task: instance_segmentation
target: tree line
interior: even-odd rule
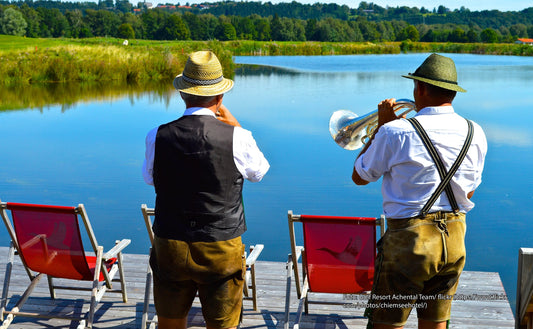
[[[498,42],[513,42],[518,38],[533,38],[533,7],[515,12],[485,11],[477,12],[463,8],[452,11],[442,5],[432,9],[409,7],[383,8],[372,3],[362,2],[355,8],[333,4],[320,4],[306,5],[295,2],[278,4],[255,2],[237,2],[229,1],[193,6],[177,6],[148,9],[143,1],[133,5],[126,0],[102,0],[98,2],[67,2],[43,0],[26,0],[13,2],[0,1],[0,33],[32,37],[61,37],[82,38],[103,36],[132,39],[169,40],[227,40],[286,41],[373,42],[399,41],[452,42],[460,43],[475,42],[493,43]]]

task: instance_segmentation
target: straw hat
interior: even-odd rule
[[[447,57],[436,54],[431,54],[417,69],[414,73],[410,73],[407,75],[402,75],[402,77],[418,80],[433,85],[446,89],[461,92],[466,92],[466,90],[460,87],[457,82],[457,74],[455,65],[452,59]]]
[[[182,74],[175,77],[173,84],[176,89],[184,93],[201,96],[213,96],[222,94],[232,89],[234,82],[223,77],[222,67],[218,59],[214,53],[210,51],[199,51],[191,54],[186,63]]]

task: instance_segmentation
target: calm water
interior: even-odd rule
[[[339,109],[348,109],[361,115],[375,109],[378,102],[386,97],[411,98],[413,83],[399,75],[414,71],[428,54],[381,55],[318,57],[236,57],[238,63],[267,65],[267,67],[248,66],[235,74],[235,89],[226,95],[225,103],[245,128],[251,129],[258,143],[271,163],[271,170],[260,184],[246,183],[244,197],[249,231],[243,237],[246,243],[262,243],[266,246],[261,258],[265,260],[285,261],[289,249],[287,209],[297,213],[372,216],[379,216],[381,212],[380,183],[357,187],[351,182],[352,164],[358,152],[343,150],[332,141],[328,131],[328,121],[332,112]],[[68,205],[85,204],[99,242],[108,250],[116,238],[131,237],[130,253],[147,253],[148,241],[140,210],[141,203],[154,204],[153,188],[144,184],[141,175],[145,134],[151,128],[180,116],[184,106],[175,91],[162,92],[133,92],[75,102],[0,112],[0,145],[3,155],[0,162],[0,198],[4,201]],[[461,86],[469,91],[465,94],[459,94],[454,104],[457,111],[482,125],[487,135],[489,147],[482,184],[473,199],[477,206],[467,216],[467,270],[499,272],[511,302],[515,299],[518,248],[533,247],[532,173],[533,157],[533,110],[533,58],[466,55],[448,55],[456,61]],[[9,241],[5,229],[0,229],[0,245],[7,246]]]

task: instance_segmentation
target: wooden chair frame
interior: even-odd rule
[[[288,210],[288,220],[291,245],[291,252],[288,256],[286,270],[287,268],[287,279],[284,320],[284,329],[288,329],[289,325],[292,276],[294,275],[294,279],[297,297],[299,299],[299,303],[293,329],[299,329],[299,326],[304,310],[307,315],[309,304],[343,305],[346,302],[318,301],[309,300],[309,294],[310,290],[307,274],[307,268],[305,250],[304,246],[297,246],[294,225],[297,222],[301,222],[300,215],[293,214],[292,210]],[[376,218],[376,226],[380,226],[380,235],[383,236],[385,229],[384,225],[385,219],[383,215],[379,218]],[[301,275],[298,264],[300,257],[302,258]]]
[[[102,246],[99,246],[97,242],[87,214],[83,204],[79,204],[74,210],[76,215],[82,218],[82,220],[96,257],[96,266],[94,272],[92,288],[73,286],[68,286],[56,285],[53,281],[53,277],[45,273],[34,273],[25,262],[24,257],[20,258],[31,282],[14,307],[9,311],[6,310],[8,298],[8,293],[15,254],[21,255],[21,254],[14,227],[6,211],[8,204],[0,201],[0,214],[11,238],[11,242],[6,269],[0,307],[0,320],[3,321],[0,327],[2,329],[8,328],[15,316],[52,319],[50,318],[56,318],[67,319],[73,321],[79,321],[78,328],[91,328],[94,320],[94,315],[96,307],[102,298],[105,292],[121,293],[123,302],[127,303],[127,297],[126,286],[122,261],[122,250],[131,242],[129,239],[117,240],[115,246],[105,254]],[[47,277],[51,298],[56,299],[56,289],[91,291],[91,299],[89,309],[83,317],[75,317],[25,312],[19,311],[27,300],[37,284],[45,274]],[[104,263],[111,258],[117,258],[117,262],[114,263],[108,271]],[[120,282],[121,286],[120,289],[113,289],[112,282]],[[115,273],[119,273],[120,278],[114,279]],[[102,274],[105,280],[100,284],[100,278]]]
[[[533,277],[532,273],[533,263],[533,248],[519,248],[518,266],[517,289],[516,305],[515,328],[518,329],[533,329]]]
[[[246,262],[246,271],[244,279],[244,286],[243,288],[244,300],[252,300],[253,310],[257,312],[257,290],[255,270],[255,263],[264,248],[264,244],[257,244],[249,247],[250,255],[245,254]],[[157,322],[157,315],[154,315],[150,320],[149,315],[149,307],[152,285],[152,280],[153,274],[150,265],[148,264],[147,270],[144,301],[141,329],[146,329],[148,325],[150,329],[155,329]],[[155,208],[148,208],[146,204],[142,204],[141,209],[146,227],[150,240],[151,245],[153,245],[154,235],[152,228],[152,218],[155,214]]]

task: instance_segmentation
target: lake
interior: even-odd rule
[[[251,131],[272,167],[261,183],[245,183],[244,197],[248,228],[243,238],[246,244],[265,243],[262,260],[285,261],[290,248],[286,212],[328,215],[377,216],[381,215],[381,186],[378,182],[357,188],[351,181],[352,166],[358,151],[346,151],[334,143],[328,131],[329,118],[334,110],[347,109],[360,115],[375,110],[379,101],[386,98],[412,98],[413,82],[400,76],[415,70],[428,54],[389,55],[262,57],[235,57],[236,63],[249,64],[236,71],[234,89],[225,96],[224,102],[243,126]],[[68,84],[45,91],[49,101],[34,102],[43,89],[13,90],[14,96],[3,91],[2,98],[27,98],[30,105],[0,111],[0,142],[2,153],[0,164],[0,197],[1,201],[66,205],[84,204],[100,244],[109,249],[117,238],[131,238],[133,243],[127,248],[127,253],[147,253],[149,242],[140,209],[142,203],[154,206],[154,188],[145,184],[141,174],[145,135],[151,128],[179,117],[185,108],[177,92],[168,87],[145,90],[115,86],[112,93],[106,87],[94,88],[90,96],[75,100],[81,88],[75,84]],[[532,173],[533,159],[533,110],[533,58],[524,57],[487,56],[458,54],[447,54],[456,61],[460,85],[469,92],[456,96],[454,106],[456,111],[480,124],[487,135],[489,146],[482,183],[472,199],[477,205],[468,215],[466,270],[499,272],[511,303],[515,300],[518,251],[519,247],[533,247]],[[7,246],[10,240],[5,229],[0,229],[0,245]]]

